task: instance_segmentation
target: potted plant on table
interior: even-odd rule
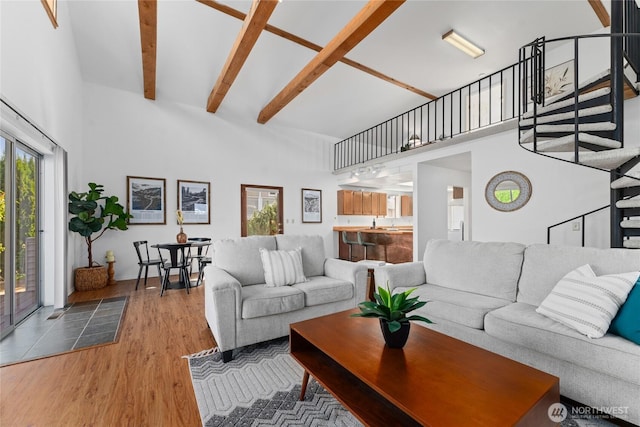
[[[423,316],[415,315],[407,316],[408,313],[424,306],[428,301],[419,301],[417,297],[413,298],[407,298],[416,288],[393,294],[389,288],[389,284],[387,282],[387,288],[378,287],[378,292],[374,294],[375,301],[365,301],[357,305],[361,312],[352,314],[351,317],[356,317],[379,318],[383,335],[387,346],[393,348],[402,348],[406,343],[410,329],[410,321],[422,321],[426,323],[434,323]]]
[[[99,238],[108,230],[128,230],[127,220],[132,217],[118,201],[118,196],[103,196],[103,186],[95,183],[88,183],[89,191],[81,193],[73,191],[69,194],[68,212],[73,215],[69,221],[68,227],[70,231],[80,234],[86,241],[88,252],[88,266],[75,269],[75,286],[77,290],[87,290],[98,289],[106,286],[108,277],[106,267],[93,262],[92,243]]]

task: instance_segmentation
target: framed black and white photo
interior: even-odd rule
[[[322,223],[322,194],[321,190],[311,189],[302,189],[302,223]]]
[[[129,224],[166,224],[166,180],[163,178],[155,178],[127,176],[127,210],[134,217],[129,219]]]
[[[177,197],[178,209],[182,211],[184,219],[184,224],[210,224],[210,183],[197,181],[178,180],[178,192]]]

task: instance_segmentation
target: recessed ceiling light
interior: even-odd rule
[[[473,43],[463,37],[452,30],[450,30],[442,36],[442,39],[446,41],[465,53],[475,58],[479,57],[485,53],[484,49],[482,49]]]

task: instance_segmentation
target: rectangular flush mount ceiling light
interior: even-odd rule
[[[475,58],[479,57],[485,53],[485,51],[466,39],[460,35],[454,32],[454,30],[450,30],[442,36],[442,39],[448,42],[465,53]]]

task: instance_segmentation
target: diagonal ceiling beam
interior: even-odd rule
[[[138,0],[139,18],[141,42],[143,74],[144,97],[148,99],[155,100],[156,81],[156,53],[157,31],[157,0]]]
[[[610,16],[603,4],[601,0],[587,0],[593,9],[602,24],[605,28],[610,26],[611,24],[610,20]]]
[[[410,85],[402,82],[357,62],[344,57],[339,60],[345,64],[395,85],[432,100],[438,98],[432,94]],[[317,52],[321,51],[322,47],[298,36],[267,23],[265,30],[293,42]],[[223,13],[241,20],[245,19],[246,15],[242,12],[213,0],[196,0],[199,2]]]
[[[303,91],[366,37],[403,4],[406,0],[370,0],[363,8],[285,87],[263,108],[258,117],[258,122],[264,124],[274,116]]]
[[[208,99],[207,106],[207,111],[215,113],[220,105],[237,76],[274,10],[278,3],[278,0],[254,0],[249,13],[244,20],[243,26],[234,43],[233,47]]]

